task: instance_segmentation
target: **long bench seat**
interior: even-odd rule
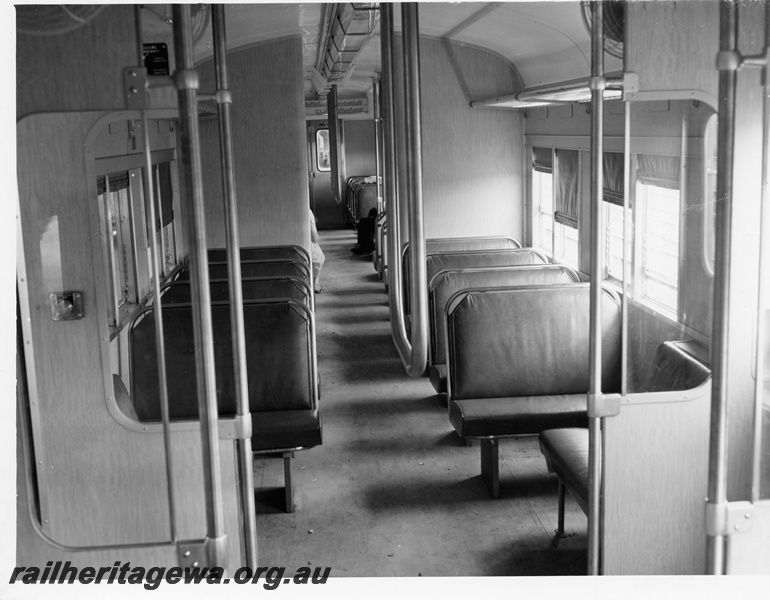
[[[266,259],[262,260],[252,260],[242,261],[240,266],[242,278],[259,277],[292,276],[308,281],[311,279],[310,268],[303,260],[287,259]],[[229,269],[226,262],[213,262],[208,264],[209,280],[216,280],[220,279],[225,280],[229,278]],[[177,281],[184,281],[190,279],[189,265],[184,265],[178,272]]]
[[[354,224],[362,217],[367,215],[372,208],[378,209],[377,184],[377,180],[376,175],[363,175],[359,176],[351,176],[346,179],[345,186],[346,209],[351,220]]]
[[[433,278],[441,271],[470,268],[516,266],[532,264],[547,264],[548,260],[543,254],[532,248],[505,248],[503,249],[455,251],[447,251],[426,253],[426,283],[430,283]],[[410,269],[407,261],[404,270],[403,298],[405,314],[410,314]]]
[[[428,257],[432,255],[450,253],[470,253],[492,251],[521,249],[521,243],[508,236],[487,236],[482,237],[436,238],[429,238],[425,240],[426,267],[428,267]],[[410,258],[411,246],[407,241],[402,247],[400,260],[402,264],[404,305],[405,314],[409,314],[409,302]],[[475,264],[467,265],[463,264],[458,267],[489,266],[482,264]],[[433,275],[428,275],[427,282],[431,279]]]
[[[296,245],[287,245],[285,246],[240,247],[239,251],[241,261],[255,260],[277,259],[301,260],[310,265],[310,257],[307,251],[303,247]],[[224,248],[213,248],[208,250],[208,262],[227,262],[227,250]]]
[[[585,514],[588,512],[589,476],[588,454],[589,448],[588,430],[584,428],[558,428],[540,432],[539,438],[540,448],[545,458],[548,471],[557,475],[559,480],[558,503],[558,523],[556,533],[560,536],[564,535],[565,493],[567,489]],[[654,359],[650,379],[647,386],[649,392],[678,391],[690,389],[700,386],[710,377],[710,369],[702,362],[705,352],[692,342],[665,342],[659,346]]]
[[[319,414],[314,322],[312,312],[304,302],[283,298],[243,300],[249,407],[252,417],[252,448],[255,453],[283,454],[287,511],[292,512],[294,507],[290,460],[294,452],[322,444],[321,418]],[[169,410],[171,420],[198,419],[196,370],[191,305],[186,303],[164,305],[163,316]],[[132,322],[129,335],[131,366],[131,396],[138,419],[145,422],[161,420],[153,310],[147,306]],[[212,302],[212,321],[215,357],[216,394],[220,415],[234,415],[236,406],[229,302]]]
[[[275,297],[295,299],[308,304],[312,295],[308,281],[292,276],[276,276],[269,277],[258,277],[242,278],[241,285],[242,298],[247,299],[255,299]],[[161,290],[163,304],[191,302],[190,284],[189,280],[168,282]],[[210,279],[210,296],[212,302],[229,301],[229,281],[225,279]]]
[[[462,291],[451,299],[447,308],[447,387],[450,422],[461,437],[480,440],[482,476],[493,499],[499,496],[498,440],[502,438],[539,433],[546,429],[587,426],[587,394],[589,387],[589,352],[590,284],[575,283],[566,285],[528,286],[512,288]],[[620,360],[620,308],[617,296],[606,290],[602,294],[603,389],[609,392],[619,390]]]
[[[560,284],[579,282],[579,275],[571,268],[561,265],[522,265],[510,267],[489,267],[447,270],[438,272],[429,283],[428,305],[429,311],[430,360],[431,364],[429,371],[430,381],[437,393],[446,393],[446,310],[449,299],[462,290],[478,288],[484,289],[501,288],[522,285]]]

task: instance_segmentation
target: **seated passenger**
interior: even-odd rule
[[[311,256],[313,274],[313,283],[315,293],[321,293],[324,289],[320,282],[320,272],[325,260],[325,256],[319,245],[319,237],[316,225],[316,220],[311,209],[310,212]]]
[[[357,224],[357,230],[358,236],[357,245],[350,250],[357,254],[371,254],[375,249],[375,244],[374,240],[375,232],[375,223],[377,215],[377,208],[372,208],[369,212],[368,216],[360,219]]]

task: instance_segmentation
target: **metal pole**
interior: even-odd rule
[[[762,419],[764,388],[766,381],[764,347],[767,342],[766,331],[766,305],[770,282],[768,275],[770,267],[770,193],[768,189],[770,176],[770,20],[770,5],[765,6],[765,63],[763,71],[764,96],[763,101],[763,142],[761,212],[758,293],[758,306],[756,352],[755,405],[752,473],[751,502],[760,501],[762,441]]]
[[[144,135],[144,168],[143,187],[145,208],[148,220],[148,231],[151,242],[150,246],[152,263],[153,315],[160,400],[160,408],[162,425],[168,495],[170,538],[175,543],[177,539],[175,500],[173,477],[173,458],[170,435],[170,421],[168,404],[167,375],[165,357],[165,345],[161,296],[161,273],[157,239],[155,232],[156,216],[152,178],[152,169],[148,122],[146,110],[141,109],[141,118]],[[135,18],[137,30],[137,54],[138,64],[143,65],[143,48],[141,35],[142,9],[137,5],[135,9]],[[147,93],[142,89],[139,93]]]
[[[603,197],[603,92],[605,85],[603,59],[603,2],[594,2],[592,6],[591,67],[592,76],[590,83],[592,97],[591,104],[591,251],[590,313],[590,342],[589,346],[590,382],[588,398],[589,418],[589,503],[588,526],[588,574],[597,576],[600,571],[600,535],[602,474],[601,470],[602,418],[591,416],[591,410],[601,398],[602,354],[602,339],[601,308],[603,272],[603,249],[600,243],[602,238],[601,223],[601,213]]]
[[[209,280],[207,257],[200,142],[197,113],[198,76],[194,68],[190,5],[173,5],[174,39],[177,68],[174,79],[178,94],[181,139],[180,148],[182,171],[179,176],[184,180],[189,202],[185,209],[187,244],[190,254],[190,274],[196,365],[196,379],[201,430],[203,478],[205,495],[207,535],[210,552],[208,557],[213,566],[223,566],[225,557],[225,535],[222,505],[221,470],[219,455],[218,421]]]
[[[383,3],[381,27],[384,94],[384,110],[386,122],[386,193],[388,197],[389,224],[388,259],[390,278],[388,287],[392,336],[407,374],[412,377],[423,376],[427,363],[427,290],[422,202],[422,181],[419,70],[419,50],[417,8],[415,3],[402,5],[404,47],[403,51],[407,162],[406,177],[407,212],[411,248],[410,279],[412,311],[411,344],[406,334],[403,305],[403,285],[399,252],[401,247],[401,221],[396,167],[395,98],[393,87],[393,28],[392,5]]]
[[[330,160],[332,172],[331,180],[334,197],[337,204],[342,202],[340,182],[339,139],[339,123],[337,107],[337,95],[338,93],[336,84],[331,86],[331,90],[327,95],[327,112],[329,123],[329,130]]]
[[[396,164],[396,151],[395,104],[393,62],[393,4],[381,4],[381,50],[382,72],[382,93],[383,143],[384,147],[383,158],[384,173],[383,182],[383,192],[388,210],[388,220],[389,224],[387,249],[389,269],[389,280],[388,284],[391,324],[394,341],[400,337],[406,338],[405,329],[398,331],[403,325],[403,321],[397,317],[403,314],[401,270],[398,249],[401,245],[399,224],[398,186]],[[394,268],[393,261],[398,263]]]
[[[380,98],[381,94],[380,87],[380,81],[376,78],[372,78],[373,82],[374,127],[375,139],[375,168],[377,199],[377,204],[378,214],[382,213],[384,208],[383,201],[381,174],[381,145],[382,141],[381,130]]]
[[[402,13],[405,110],[407,141],[406,149],[408,202],[411,272],[410,290],[411,330],[412,354],[408,372],[411,377],[423,376],[427,362],[428,317],[427,296],[427,284],[422,185],[422,144],[418,8],[417,3],[402,3],[401,7]]]
[[[737,63],[737,6],[730,3],[720,3],[720,10],[719,105],[717,174],[716,238],[711,360],[712,372],[712,389],[708,497],[708,503],[718,507],[726,503],[728,424],[727,403],[728,342],[730,299],[730,273],[734,138],[735,98],[738,65],[730,62],[731,57]],[[707,550],[707,572],[711,574],[724,574],[724,534],[708,535]]]
[[[211,8],[214,45],[214,58],[217,87],[218,115],[223,183],[223,191],[226,213],[226,231],[233,360],[236,402],[236,412],[244,424],[242,435],[236,442],[240,489],[240,504],[242,516],[246,566],[254,570],[257,566],[256,514],[255,513],[251,434],[251,418],[248,389],[241,276],[239,235],[232,140],[231,106],[232,101],[228,86],[226,55],[226,24],[223,4],[212,4]]]
[[[630,258],[627,254],[628,242],[632,235],[632,227],[630,209],[630,164],[631,108],[629,102],[625,102],[624,111],[624,148],[623,167],[624,171],[623,184],[624,188],[623,201],[623,274],[622,297],[621,328],[621,396],[628,395],[628,347],[629,343],[628,336],[628,316],[629,282],[631,277]]]
[[[375,140],[375,168],[377,199],[377,217],[375,221],[375,251],[373,257],[375,268],[381,276],[384,264],[383,251],[383,233],[382,226],[385,215],[385,210],[383,184],[383,121],[381,112],[382,92],[379,78],[372,77],[373,87],[374,124]]]

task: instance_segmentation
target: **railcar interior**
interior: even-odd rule
[[[227,577],[281,564],[290,578],[313,570],[313,581],[343,577],[710,575],[770,574],[770,6],[766,1],[573,1],[549,2],[16,5],[16,78],[16,566],[42,571],[47,565],[221,568]],[[704,593],[730,583],[736,592],[744,579],[710,578]]]

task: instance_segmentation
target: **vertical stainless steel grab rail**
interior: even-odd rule
[[[382,158],[381,149],[382,140],[381,129],[380,100],[380,84],[379,79],[372,77],[373,87],[374,128],[375,138],[375,171],[378,214],[383,212],[384,207],[383,205],[382,182],[381,178],[382,174],[381,163]]]
[[[382,277],[385,260],[383,256],[384,238],[383,226],[385,217],[385,208],[383,184],[383,124],[381,104],[382,100],[382,86],[379,78],[372,77],[375,133],[376,170],[377,209],[378,213],[375,223],[375,251],[373,257],[375,268]]]
[[[218,116],[223,182],[223,191],[226,213],[226,232],[232,342],[236,403],[236,412],[242,423],[236,445],[240,495],[240,503],[242,514],[246,566],[254,570],[258,563],[253,474],[253,460],[251,440],[252,419],[249,404],[246,358],[244,314],[243,309],[237,205],[233,159],[231,110],[232,98],[228,86],[226,55],[226,30],[224,4],[211,4],[216,82],[216,97],[218,104]]]
[[[411,341],[407,338],[402,298],[402,277],[399,253],[401,248],[399,195],[396,174],[396,154],[395,100],[393,81],[393,7],[388,4],[381,4],[381,34],[384,94],[384,117],[387,124],[385,157],[389,236],[388,246],[390,319],[393,339],[407,373],[411,377],[423,376],[427,363],[427,289],[422,198],[422,154],[420,105],[419,38],[418,12],[416,3],[402,3],[401,8],[403,27],[403,55],[407,161],[406,178],[407,210],[410,238]]]
[[[151,241],[150,248],[153,274],[152,281],[154,327],[160,399],[160,407],[164,447],[167,483],[167,491],[169,506],[170,536],[172,543],[177,541],[177,531],[173,474],[173,456],[171,447],[165,351],[165,346],[161,294],[161,271],[157,237],[155,228],[157,219],[155,197],[153,186],[151,154],[148,123],[146,111],[144,107],[141,111],[141,118],[144,135],[143,154],[145,174],[143,181],[144,202],[146,207],[148,237]],[[144,60],[142,37],[142,9],[138,4],[135,8],[135,18],[137,33],[137,64],[142,65]],[[140,90],[144,94],[146,90]]]
[[[605,86],[603,56],[603,2],[593,2],[592,7],[591,60],[591,81],[591,230],[590,337],[589,351],[590,369],[590,383],[587,401],[589,420],[589,503],[588,526],[588,575],[599,575],[600,557],[602,467],[602,417],[594,415],[594,409],[602,398],[602,334],[601,309],[603,270],[603,254],[600,242],[602,238],[600,229],[603,194],[603,91]]]
[[[181,132],[180,152],[182,165],[180,177],[184,182],[183,189],[191,197],[185,211],[187,244],[190,254],[190,274],[196,365],[196,375],[202,446],[202,460],[206,513],[206,547],[207,559],[211,566],[224,566],[226,536],[224,529],[218,431],[218,411],[216,393],[212,323],[206,241],[200,143],[197,110],[198,75],[194,68],[190,5],[173,5],[174,41],[177,69],[174,75],[174,82],[178,92]]]
[[[327,108],[329,139],[329,152],[331,168],[331,182],[334,198],[337,203],[342,203],[340,180],[340,164],[339,120],[337,106],[337,101],[338,93],[337,86],[335,83],[327,95]]]
[[[715,510],[726,503],[727,465],[727,375],[728,369],[727,336],[729,324],[730,293],[729,295],[731,244],[735,101],[737,75],[737,65],[731,65],[728,59],[736,55],[738,30],[737,23],[737,6],[727,3],[720,3],[720,57],[717,61],[719,69],[719,104],[717,174],[716,239],[711,359],[712,373],[712,389],[707,510],[711,504]],[[707,574],[724,574],[724,534],[708,535],[707,542]]]
[[[762,425],[763,398],[766,373],[762,353],[767,342],[766,333],[766,308],[767,296],[770,291],[770,212],[770,141],[770,4],[765,4],[765,37],[763,79],[764,94],[763,99],[762,178],[760,231],[759,239],[760,247],[759,260],[757,333],[756,344],[756,362],[754,430],[753,435],[751,502],[760,501],[761,479]]]

